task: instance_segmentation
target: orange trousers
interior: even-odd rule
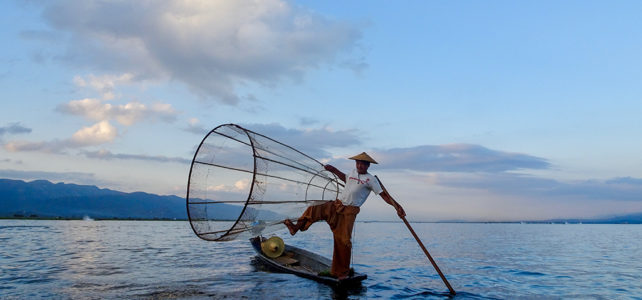
[[[344,206],[340,200],[335,200],[319,205],[308,207],[301,217],[296,222],[304,222],[300,228],[301,231],[305,231],[314,223],[318,221],[325,220],[332,230],[334,239],[334,246],[331,272],[334,276],[339,277],[348,276],[349,272],[352,246],[351,241],[351,236],[355,219],[361,208],[354,206]]]

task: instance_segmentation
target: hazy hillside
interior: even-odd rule
[[[104,219],[168,219],[187,220],[187,215],[185,199],[177,196],[163,196],[141,192],[127,193],[106,189],[102,189],[92,186],[61,183],[55,184],[45,180],[39,180],[28,182],[18,180],[0,179],[0,217],[29,217],[52,218],[82,218],[86,216],[93,218]],[[214,211],[208,211],[208,217],[223,220],[236,220],[242,210],[242,206],[219,204]],[[262,211],[261,214],[267,218],[277,220],[285,217],[269,211]]]
[[[593,223],[598,223],[621,224],[642,224],[642,213],[636,213],[632,214],[622,215],[608,217],[604,217],[592,219],[567,220],[564,220],[568,222],[572,222]]]
[[[76,218],[87,216],[94,218],[124,218],[147,219],[187,219],[184,199],[176,196],[162,196],[140,192],[132,193],[127,193],[106,189],[100,189],[94,186],[59,183],[55,184],[44,180],[39,180],[28,182],[16,180],[0,179],[0,216],[4,217],[25,216]]]
[[[45,180],[39,180],[28,182],[18,180],[0,179],[0,217],[32,217],[55,218],[81,218],[85,216],[101,219],[168,219],[187,220],[185,198],[174,196],[163,196],[141,192],[128,193],[107,189],[103,189],[93,186],[59,183],[55,184]],[[544,221],[535,221],[532,223],[581,223],[642,224],[642,213],[589,219],[559,219]],[[210,211],[208,216],[220,219],[235,220],[238,216],[242,207],[221,205],[215,212]],[[273,212],[263,211],[262,215],[275,220],[285,218]]]

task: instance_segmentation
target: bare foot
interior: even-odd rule
[[[294,236],[296,234],[297,230],[297,229],[294,224],[293,224],[291,220],[287,219],[283,221],[283,222],[289,230],[290,234]]]

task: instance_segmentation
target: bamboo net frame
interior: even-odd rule
[[[193,230],[198,237],[210,241],[227,241],[243,236],[250,237],[286,228],[281,222],[287,218],[297,218],[307,207],[336,199],[343,186],[335,175],[325,170],[322,163],[294,148],[278,141],[235,124],[223,124],[210,131],[199,144],[190,167],[186,200],[188,217]]]

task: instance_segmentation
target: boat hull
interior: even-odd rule
[[[366,279],[367,275],[354,272],[350,277],[342,280],[332,277],[318,275],[319,273],[330,269],[331,265],[331,260],[327,258],[300,248],[285,244],[285,253],[280,258],[271,258],[263,254],[261,247],[261,237],[255,237],[250,239],[252,245],[257,254],[257,259],[272,269],[280,272],[289,273],[302,277],[314,280],[335,287],[348,287],[360,285],[362,281]]]

